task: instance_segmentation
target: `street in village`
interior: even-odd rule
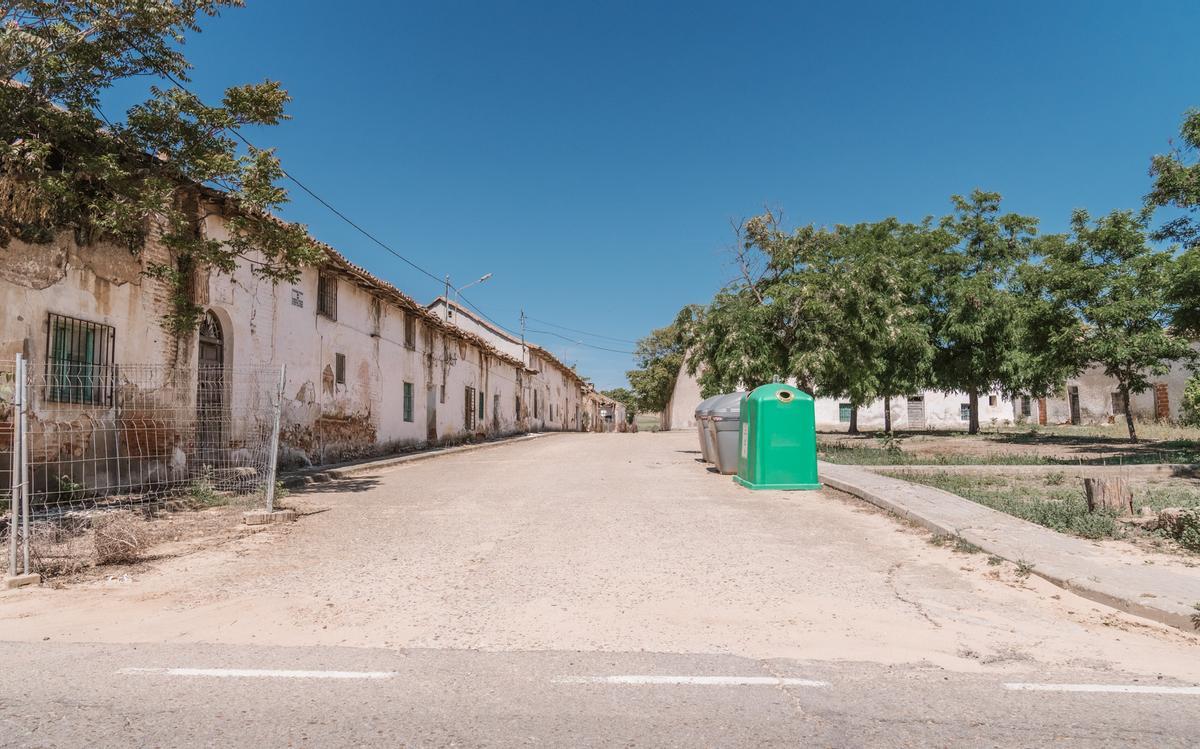
[[[710,471],[698,460],[694,431],[651,434],[549,434],[362,473],[297,491],[283,501],[303,512],[298,523],[265,526],[179,555],[164,555],[130,567],[100,567],[60,587],[28,588],[0,593],[0,746],[468,744],[603,745],[1042,745],[1081,739],[1096,745],[1193,746],[1200,723],[1200,637],[1108,608],[984,554],[933,542],[931,533],[840,492],[751,492]]]

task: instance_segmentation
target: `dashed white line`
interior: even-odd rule
[[[586,684],[645,685],[691,685],[714,686],[782,686],[823,687],[830,686],[828,682],[816,680],[784,677],[734,676],[677,676],[655,675],[616,675],[611,676],[563,677],[555,680],[559,683]]]
[[[395,672],[379,671],[348,671],[302,670],[245,669],[203,668],[122,668],[117,673],[129,675],[144,674],[197,677],[240,678],[330,679],[388,679],[395,676]]]
[[[1034,691],[1096,693],[1162,694],[1167,695],[1200,695],[1200,687],[1180,687],[1141,685],[1093,684],[1050,684],[1028,683],[1005,683],[1005,689],[1019,691]]]

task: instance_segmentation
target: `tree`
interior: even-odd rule
[[[1000,214],[1001,195],[976,189],[969,197],[952,196],[955,212],[942,220],[939,232],[930,238],[934,248],[926,300],[932,315],[932,329],[935,351],[933,370],[938,387],[945,391],[966,391],[970,406],[969,432],[974,435],[979,430],[978,395],[996,389],[1012,393],[1019,382],[1017,367],[1020,361],[1019,302],[1013,288],[1019,268],[1029,258],[1038,220],[1015,214]]]
[[[1191,109],[1186,114],[1180,131],[1181,143],[1169,153],[1153,156],[1149,173],[1154,181],[1151,191],[1146,198],[1147,208],[1170,207],[1178,210],[1180,214],[1171,219],[1152,235],[1154,240],[1178,242],[1182,248],[1168,292],[1169,299],[1175,306],[1172,322],[1176,328],[1194,335],[1200,335],[1200,161],[1195,157],[1200,150],[1200,109]]]
[[[1170,251],[1152,249],[1147,243],[1146,219],[1129,211],[1115,211],[1090,223],[1088,212],[1080,210],[1072,214],[1072,236],[1043,246],[1045,255],[1040,267],[1028,275],[1027,287],[1037,289],[1037,296],[1052,314],[1045,317],[1057,326],[1071,320],[1065,329],[1043,329],[1042,336],[1050,353],[1077,373],[1089,364],[1096,364],[1117,381],[1130,441],[1138,441],[1129,396],[1149,390],[1152,376],[1167,374],[1173,361],[1195,364],[1196,356],[1187,339],[1168,327],[1174,311],[1169,292],[1174,260]]]
[[[638,413],[636,406],[636,397],[632,390],[622,387],[618,387],[601,391],[601,394],[610,399],[626,406],[626,418],[630,423]]]
[[[929,323],[920,292],[927,265],[923,242],[928,226],[905,225],[893,218],[878,222],[836,227],[828,245],[831,250],[809,264],[807,271],[825,279],[816,285],[824,289],[824,343],[816,376],[819,391],[847,398],[851,403],[850,433],[857,433],[858,408],[882,397],[885,402],[885,431],[891,432],[890,398],[909,394],[924,387],[929,381],[933,351],[930,341]]]
[[[185,83],[191,66],[180,48],[189,32],[198,32],[200,19],[240,5],[242,0],[181,0],[145,3],[122,0],[18,0],[0,5],[0,247],[15,239],[36,243],[50,242],[63,230],[73,231],[80,245],[103,239],[116,242],[139,254],[151,232],[171,251],[174,263],[153,263],[147,271],[174,284],[177,292],[167,325],[180,333],[194,327],[200,311],[187,292],[193,274],[205,268],[227,273],[246,260],[255,274],[273,280],[295,280],[302,265],[318,262],[324,257],[303,226],[280,222],[270,214],[288,200],[279,183],[283,170],[272,151],[238,147],[237,132],[241,127],[274,125],[285,119],[286,91],[272,81],[227,88],[220,104],[208,106],[178,85],[151,86],[149,98],[127,110],[124,120],[110,120],[101,109],[103,94],[117,82],[140,77]],[[225,243],[205,237],[199,207],[204,185],[226,193],[230,239]]]
[[[690,344],[694,322],[698,313],[698,307],[690,305],[680,310],[671,324],[654,330],[638,342],[635,348],[636,369],[626,372],[633,393],[632,403],[625,401],[638,412],[646,413],[663,411],[667,406]]]

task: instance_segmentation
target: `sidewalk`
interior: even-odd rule
[[[820,463],[820,479],[828,486],[854,495],[939,533],[954,535],[1008,561],[1033,564],[1033,573],[1077,594],[1115,608],[1190,632],[1196,629],[1191,617],[1199,613],[1193,606],[1200,602],[1200,568],[1192,575],[1160,568],[1117,563],[1088,540],[1062,534],[983,506],[941,490],[877,474],[864,467]]]

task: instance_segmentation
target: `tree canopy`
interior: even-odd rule
[[[205,104],[183,88],[191,67],[182,49],[188,35],[199,32],[201,20],[242,4],[239,0],[176,0],[172,2],[136,3],[125,0],[58,1],[19,0],[0,6],[0,247],[15,239],[36,243],[50,242],[61,230],[73,231],[81,245],[100,240],[118,242],[138,254],[151,234],[171,250],[175,262],[153,264],[148,271],[173,282],[178,290],[168,324],[178,331],[193,328],[200,311],[184,291],[194,271],[207,267],[226,273],[246,261],[255,274],[274,280],[294,280],[303,265],[321,261],[322,255],[303,226],[281,222],[270,214],[288,200],[279,184],[283,170],[273,151],[252,148],[239,141],[239,127],[276,125],[286,117],[287,92],[275,81],[229,86],[219,104]],[[230,209],[228,242],[205,236],[199,208],[202,185],[224,192]],[[108,116],[102,107],[105,92],[119,82],[136,78],[155,80],[145,100],[129,108],[122,118]]]

